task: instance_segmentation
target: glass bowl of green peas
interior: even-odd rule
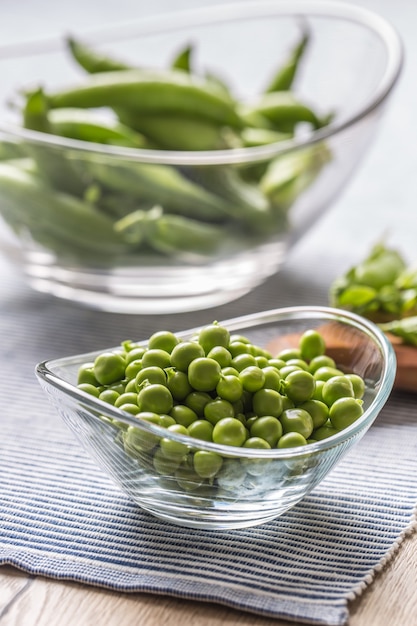
[[[126,339],[118,346],[96,352],[42,362],[35,368],[38,380],[62,419],[98,465],[139,507],[160,519],[190,528],[231,529],[259,525],[278,517],[297,504],[319,484],[339,461],[365,434],[381,411],[390,394],[396,374],[395,352],[387,338],[373,322],[349,312],[333,308],[304,306],[272,310],[211,324],[184,332],[158,331],[144,341]]]
[[[0,218],[7,241],[3,248],[19,266],[33,288],[104,311],[153,314],[195,310],[220,305],[244,295],[278,271],[292,246],[313,226],[346,185],[374,136],[402,67],[402,43],[393,28],[381,17],[355,5],[313,0],[283,1],[212,7],[77,33],[0,52]]]

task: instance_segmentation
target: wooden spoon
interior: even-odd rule
[[[361,336],[359,332],[357,334],[348,328],[346,333],[340,332],[344,329],[336,323],[329,323],[318,329],[326,341],[326,353],[333,357],[337,363],[343,365],[344,362],[352,361],[352,350],[357,353],[357,364],[362,376],[364,367],[369,373],[369,368],[375,367],[378,354],[376,349],[370,353],[368,346],[365,354],[361,346]],[[417,347],[402,344],[401,339],[386,333],[394,348],[397,360],[397,370],[394,385],[394,389],[408,392],[417,393]],[[283,349],[297,346],[301,334],[296,333],[278,337],[269,342],[267,348],[272,354],[276,354]]]

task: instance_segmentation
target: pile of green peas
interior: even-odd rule
[[[94,361],[83,364],[78,371],[78,388],[142,420],[167,428],[167,437],[161,437],[135,426],[121,423],[124,450],[136,459],[147,455],[158,475],[175,476],[181,487],[203,481],[213,482],[224,464],[229,461],[216,452],[198,449],[185,442],[170,438],[169,434],[187,435],[193,439],[228,446],[257,449],[261,450],[295,448],[327,438],[355,422],[363,413],[364,380],[357,374],[343,372],[326,352],[325,340],[317,330],[308,330],[303,333],[296,348],[285,349],[274,355],[241,335],[231,334],[226,327],[214,322],[186,341],[169,331],[158,331],[151,336],[145,347],[129,340],[122,342],[120,349],[100,353]],[[254,476],[261,468],[257,459],[242,459]]]

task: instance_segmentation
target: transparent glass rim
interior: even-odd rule
[[[297,448],[262,450],[228,446],[197,440],[191,437],[169,432],[164,428],[148,422],[141,422],[127,413],[81,390],[54,373],[53,368],[65,364],[88,362],[104,351],[113,350],[120,350],[120,346],[64,358],[43,361],[36,365],[35,372],[39,379],[61,391],[74,400],[80,402],[95,413],[108,416],[129,426],[134,426],[159,437],[168,437],[173,440],[204,450],[215,452],[225,457],[256,458],[287,460],[303,457],[339,446],[355,436],[372,423],[385,404],[392,390],[396,374],[396,357],[392,344],[376,324],[356,314],[336,308],[320,306],[298,306],[281,308],[233,318],[218,322],[232,331],[275,322],[307,319],[328,320],[343,323],[362,332],[374,341],[382,355],[383,365],[379,388],[371,403],[358,420],[345,429],[326,439]],[[176,333],[180,337],[187,337],[196,333],[200,327]],[[138,343],[146,346],[147,340]]]
[[[144,162],[177,165],[200,165],[233,164],[265,160],[279,154],[292,151],[321,142],[339,134],[373,113],[387,98],[399,78],[403,63],[403,47],[401,39],[392,25],[384,18],[370,10],[343,2],[331,0],[269,0],[256,3],[245,3],[227,4],[221,7],[208,7],[151,17],[107,28],[84,31],[83,36],[88,36],[91,42],[109,42],[116,39],[167,32],[190,26],[200,26],[259,17],[298,17],[303,14],[317,17],[350,21],[366,27],[379,36],[387,51],[387,65],[374,94],[357,113],[331,125],[311,132],[308,137],[296,138],[263,146],[222,150],[198,151],[179,151],[125,148],[51,136],[39,132],[26,130],[16,126],[0,126],[0,131],[14,137],[45,145],[95,153],[110,157]],[[0,58],[16,58],[22,55],[57,50],[60,41],[54,39],[11,46],[0,47]]]

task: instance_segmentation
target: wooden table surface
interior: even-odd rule
[[[142,593],[130,594],[115,592],[76,583],[59,581],[28,575],[8,566],[3,566],[0,570],[0,626],[136,626],[289,626],[289,622],[261,617],[218,605]],[[362,595],[349,604],[350,615],[349,626],[417,626],[417,532],[405,538],[393,557]]]

